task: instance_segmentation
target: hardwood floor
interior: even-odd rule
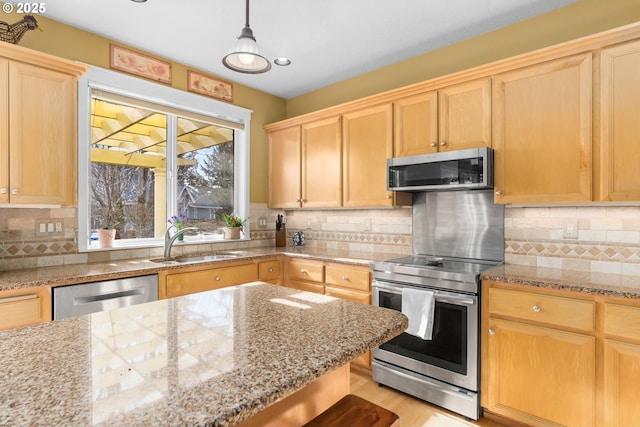
[[[472,426],[491,427],[503,427],[503,425],[487,419],[481,419],[477,421],[468,421],[462,416],[430,404],[401,392],[385,387],[381,387],[371,379],[370,375],[353,370],[350,375],[350,385],[351,393],[366,399],[399,415],[401,427],[468,427]]]

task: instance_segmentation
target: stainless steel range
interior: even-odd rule
[[[425,305],[430,298],[433,309],[428,320],[431,332],[430,337],[417,336],[406,332],[375,349],[373,353],[373,380],[380,383],[474,419],[480,417],[479,390],[479,371],[480,276],[486,270],[502,263],[504,259],[504,207],[493,203],[493,190],[413,193],[413,255],[372,264],[374,278],[373,287],[373,301],[375,305],[403,311],[403,298],[416,298],[416,294],[405,290],[420,290],[418,297],[425,293]],[[405,305],[415,305],[414,301],[405,300]],[[409,315],[410,327],[415,320]]]

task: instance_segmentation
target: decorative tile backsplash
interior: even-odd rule
[[[640,275],[640,206],[538,207],[506,207],[505,214],[505,261],[512,264],[620,274]],[[202,251],[271,246],[275,245],[275,223],[277,214],[284,214],[287,221],[287,245],[292,245],[292,232],[303,231],[305,235],[305,244],[311,247],[395,254],[410,254],[412,247],[412,212],[411,208],[346,210],[271,210],[264,204],[252,203],[250,212],[251,242],[224,242],[201,245],[176,245],[174,254]],[[103,261],[131,258],[162,257],[162,248],[109,250],[78,254],[77,243],[77,212],[75,208],[46,209],[24,209],[0,208],[0,270]],[[49,220],[62,221],[64,232],[54,237],[44,237],[36,234],[36,223]],[[574,225],[575,237],[564,237],[568,223]],[[266,228],[260,228],[260,221],[266,218]]]
[[[507,207],[505,211],[505,262],[512,264],[618,274],[640,275],[640,206],[618,206],[614,207],[596,206],[587,207]],[[567,236],[564,232],[573,225],[575,237]]]

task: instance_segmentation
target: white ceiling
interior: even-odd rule
[[[274,66],[268,73],[256,75],[246,75],[230,71],[222,65],[221,59],[233,45],[245,22],[245,0],[149,0],[145,3],[136,3],[130,0],[52,0],[47,2],[45,16],[98,34],[153,54],[165,57],[217,76],[287,99],[376,69],[572,3],[577,0],[253,0],[250,5],[250,23],[262,54],[270,60],[282,56],[290,58],[293,63],[287,67]],[[47,37],[46,26],[43,33],[37,33],[39,37]],[[5,1],[14,4],[18,1]]]

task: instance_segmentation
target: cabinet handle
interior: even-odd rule
[[[11,194],[13,195],[17,195],[19,194],[19,190],[15,188],[11,190]]]
[[[440,143],[440,147],[441,146],[443,147],[447,145],[447,142],[445,141],[441,141]]]
[[[307,201],[304,199],[300,199],[300,202],[304,203]]]
[[[431,147],[436,147],[437,145],[437,143],[436,142],[432,142],[431,145]]]
[[[495,330],[492,328],[491,327],[488,331],[490,335],[494,335],[495,334]]]
[[[7,188],[0,188],[0,194],[7,194],[8,191]]]
[[[221,280],[220,276],[216,276],[215,279],[216,281],[220,281]]]
[[[299,198],[294,201],[298,202],[301,202],[303,200]]]
[[[273,268],[271,266],[268,270],[268,272],[273,272]]]
[[[307,274],[307,270],[305,269],[301,269],[300,272],[302,274]]]
[[[497,196],[502,196],[502,194],[503,194],[501,190],[496,190],[495,193]]]
[[[340,278],[344,281],[347,281],[348,279],[349,278],[345,275],[344,275]]]
[[[540,306],[536,305],[534,306],[533,307],[533,311],[537,313],[541,311],[541,310]]]
[[[386,198],[386,199],[390,199],[393,197],[391,195],[387,195]]]

